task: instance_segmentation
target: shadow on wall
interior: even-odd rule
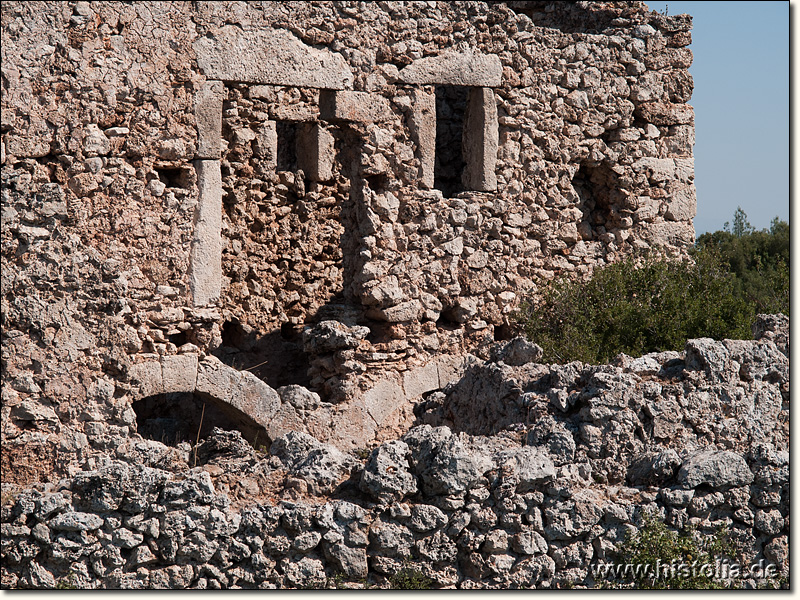
[[[619,211],[625,208],[626,198],[619,190],[618,176],[608,167],[604,165],[593,167],[582,164],[572,179],[572,185],[579,199],[578,208],[583,212],[583,219],[579,226],[582,239],[587,240],[597,239],[603,234],[619,225],[621,216]]]
[[[238,370],[248,370],[273,388],[294,384],[308,387],[309,381],[308,373],[309,365],[308,357],[303,349],[302,333],[303,325],[296,325],[286,322],[278,329],[262,334],[246,324],[241,323],[238,319],[232,318],[224,323],[222,330],[222,345],[215,354],[225,364]]]

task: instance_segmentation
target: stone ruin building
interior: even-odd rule
[[[133,429],[132,405],[153,418],[168,417],[144,399],[175,393],[203,395],[249,416],[238,427],[266,428],[270,439],[285,431],[302,429],[345,447],[370,441],[381,429],[407,421],[410,402],[458,377],[466,354],[483,355],[493,341],[509,339],[509,314],[544,281],[563,274],[583,275],[634,250],[654,248],[678,253],[694,242],[693,140],[690,17],[653,14],[641,3],[456,2],[46,3],[6,2],[3,6],[3,325],[11,353],[4,367],[7,380],[46,378],[51,401],[70,405],[103,380],[119,406],[114,416],[88,419],[111,440]],[[296,384],[308,387],[333,405],[314,411],[247,399],[264,381],[273,388]]]
[[[191,447],[217,429],[238,431],[257,451],[291,452],[288,440],[309,439],[352,453],[401,437],[420,416],[422,401],[460,379],[469,366],[496,355],[496,343],[513,339],[513,312],[554,276],[587,277],[594,268],[647,248],[678,256],[694,243],[693,141],[691,17],[658,15],[641,2],[3,2],[2,10],[2,455],[3,485],[34,486],[73,477],[78,487],[120,458],[136,469],[192,467]],[[61,499],[49,509],[7,508],[3,499],[3,536],[14,540],[3,585],[48,586],[54,576],[36,564],[24,515],[45,519],[60,541],[111,526],[118,517],[66,512]],[[132,585],[159,545],[163,561],[176,558],[163,534],[130,523],[149,546],[114,540],[125,550],[64,560],[93,566],[82,582],[114,572]],[[456,397],[446,425],[490,436],[519,416],[469,418],[473,398]],[[350,565],[338,552],[365,552],[361,540],[341,547],[325,538],[325,560]],[[232,490],[246,480],[223,485],[218,466],[185,479]],[[620,464],[606,456],[593,481],[613,482]],[[222,585],[223,577],[194,571],[185,585]],[[654,435],[679,440],[681,427],[664,419]],[[511,565],[533,547],[531,539],[514,545],[517,558],[486,558]],[[559,430],[542,438],[562,449],[572,437]],[[566,411],[572,401],[562,389],[552,402]],[[281,568],[290,586],[300,581],[288,562]],[[548,565],[573,565],[551,548]],[[91,511],[117,510],[94,497]],[[267,575],[240,580],[272,585]],[[681,463],[672,450],[670,469]]]

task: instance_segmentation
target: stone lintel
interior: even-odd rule
[[[221,291],[222,275],[221,259],[222,251],[221,229],[222,225],[222,190],[220,160],[198,160],[193,163],[197,172],[199,196],[194,221],[194,231],[190,255],[190,289],[194,306],[203,306],[214,302],[219,299]]]
[[[470,53],[447,53],[437,56],[427,57],[416,60],[399,71],[398,79],[407,84],[423,85],[428,84],[479,87],[497,87],[501,85],[502,75],[502,65],[500,59],[495,55]]]
[[[380,95],[366,92],[323,90],[320,94],[320,118],[329,121],[342,121],[372,123],[390,120],[393,115],[388,99]]]
[[[221,138],[223,97],[224,87],[222,81],[206,81],[195,96],[195,115],[198,134],[198,145],[196,159],[221,159]]]
[[[463,175],[463,182],[466,189],[476,191],[497,191],[497,181],[495,171],[497,156],[499,136],[496,101],[493,90],[485,87],[470,88],[464,120],[464,130],[462,142],[462,152],[465,163]]]
[[[330,51],[316,49],[305,44],[289,31],[268,28],[243,32],[239,27],[228,25],[215,30],[194,42],[198,65],[207,78],[225,81],[272,85],[279,85],[328,89],[341,89],[352,88],[353,76],[343,56]]]

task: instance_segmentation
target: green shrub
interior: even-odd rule
[[[425,590],[434,588],[435,581],[418,570],[410,567],[404,567],[389,578],[389,581],[392,589],[413,590]]]
[[[604,582],[604,587],[633,587],[639,589],[723,589],[736,582],[715,579],[716,559],[732,559],[737,550],[724,526],[711,535],[700,536],[690,526],[678,532],[669,530],[664,523],[652,516],[647,516],[643,527],[616,547],[613,557],[615,565],[650,566],[650,570],[641,569],[637,572],[632,569],[615,581]],[[660,577],[652,576],[658,566]],[[703,565],[714,565],[713,569],[709,567],[702,568]]]
[[[756,230],[751,227],[744,212],[739,207],[734,216],[734,222],[731,228],[726,222],[724,230],[703,234],[698,238],[696,246],[698,252],[713,252],[734,276],[734,294],[753,305],[755,313],[782,313],[789,316],[789,289],[790,233],[789,224],[775,217],[769,230]]]
[[[755,315],[753,308],[736,295],[734,279],[714,252],[697,252],[692,260],[669,260],[651,256],[630,257],[620,262],[597,269],[590,280],[583,282],[567,279],[553,281],[543,289],[537,302],[523,305],[517,315],[517,321],[530,340],[542,346],[545,361],[563,363],[575,360],[597,364],[606,362],[621,352],[636,356],[656,351],[682,350],[687,339],[700,337],[748,339],[751,335],[750,327]]]

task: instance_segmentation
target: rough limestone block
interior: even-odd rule
[[[692,219],[696,216],[697,208],[696,192],[694,186],[690,185],[679,190],[672,194],[668,201],[667,209],[664,215],[665,219],[676,221],[686,221]]]
[[[273,121],[263,121],[256,131],[256,137],[254,141],[253,148],[254,155],[262,160],[266,168],[277,169],[278,139],[276,123]]]
[[[422,306],[418,300],[412,300],[385,308],[372,308],[367,313],[367,317],[393,323],[409,322],[418,320],[422,312]]]
[[[292,431],[305,432],[306,428],[296,409],[289,404],[282,404],[266,428],[269,440],[273,441],[282,436]]]
[[[410,131],[417,148],[417,157],[420,162],[418,181],[421,188],[432,189],[434,185],[434,176],[436,141],[436,101],[435,94],[426,93],[420,90],[413,90],[412,95],[413,104],[410,122]]]
[[[363,400],[349,401],[345,408],[331,417],[331,431],[336,436],[325,440],[340,449],[345,451],[364,447],[375,437],[376,425],[375,420],[368,412]]]
[[[692,222],[680,221],[662,221],[664,222],[649,223],[643,224],[642,232],[642,236],[646,242],[653,246],[662,247],[670,246],[687,248],[694,244],[695,236],[695,230]]]
[[[430,361],[425,365],[404,373],[403,378],[403,387],[406,398],[410,400],[418,397],[427,392],[439,389],[439,369],[436,361]]]
[[[427,57],[416,60],[399,71],[398,80],[408,84],[433,84],[478,87],[499,87],[502,79],[502,65],[500,59],[495,55],[488,55],[473,53],[454,53],[450,52],[439,56]]]
[[[222,250],[221,228],[222,224],[222,186],[220,164],[219,160],[199,160],[194,162],[197,173],[199,197],[194,220],[194,232],[190,256],[190,287],[194,306],[203,306],[218,300],[221,292],[222,272],[221,260]]]
[[[694,123],[694,111],[693,107],[687,104],[675,104],[663,102],[648,102],[639,105],[634,114],[644,121],[659,126],[680,125]]]
[[[363,395],[362,399],[368,413],[374,420],[377,425],[381,426],[388,416],[398,408],[402,404],[406,397],[402,387],[397,379],[393,376],[389,377],[381,380]]]
[[[687,459],[682,465],[678,474],[678,481],[684,488],[691,489],[703,484],[709,485],[713,488],[725,489],[733,487],[739,487],[750,484],[754,478],[753,474],[742,456],[737,453],[730,451],[701,450]]]
[[[190,392],[194,392],[197,378],[198,363],[198,359],[197,355],[191,354],[182,354],[184,355],[167,356],[163,356],[161,360],[162,377],[164,393]]]
[[[496,102],[493,90],[484,87],[470,89],[464,120],[464,130],[462,142],[462,152],[465,162],[465,166],[463,174],[463,182],[466,189],[477,191],[495,191],[497,187],[497,181],[495,173],[499,136]]]
[[[142,398],[163,393],[164,389],[162,379],[162,369],[161,364],[157,361],[149,361],[135,364],[129,370],[130,379],[139,386],[139,397]]]
[[[462,378],[470,363],[470,359],[477,360],[469,354],[465,357],[449,355],[441,355],[436,359],[439,375],[439,388],[443,388],[449,383],[454,382]]]
[[[196,159],[219,159],[221,155],[221,132],[222,126],[223,84],[219,81],[206,81],[195,96],[195,116],[198,133],[198,145]]]
[[[335,153],[333,136],[319,123],[305,123],[298,132],[297,151],[298,166],[311,181],[330,181],[333,177],[333,169]]]
[[[281,407],[281,401],[276,391],[253,374],[247,371],[234,371],[239,377],[233,378],[231,393],[226,402],[241,412],[247,415],[264,428],[268,427],[271,420]]]
[[[213,356],[206,356],[203,360],[199,362],[195,392],[199,394],[206,395],[227,403],[230,396],[235,385],[238,385],[238,371],[229,367]]]
[[[693,181],[695,176],[694,171],[694,158],[674,158],[675,168],[675,175],[677,180],[683,183],[687,183]]]
[[[645,173],[652,183],[661,183],[675,179],[675,160],[671,158],[644,157],[633,163],[632,168],[636,173]]]
[[[213,31],[193,43],[197,56],[198,65],[207,78],[225,81],[331,89],[344,89],[353,87],[353,75],[342,56],[331,51],[315,49],[305,44],[287,30],[264,28],[246,32],[237,26],[229,25]]]
[[[330,121],[344,121],[369,123],[386,121],[391,119],[393,115],[389,102],[385,97],[373,93],[352,91],[326,91],[320,93],[320,118]]]

